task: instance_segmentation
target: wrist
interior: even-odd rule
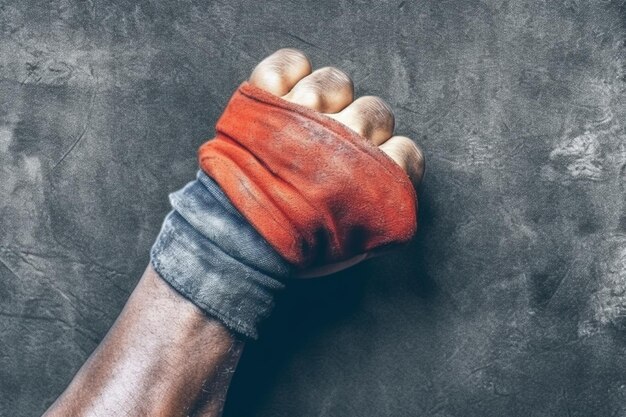
[[[189,183],[182,189],[170,195],[173,211],[168,214],[151,251],[151,264],[161,277],[182,295],[208,314],[218,319],[230,329],[244,337],[255,339],[258,335],[257,328],[259,323],[270,314],[273,308],[275,293],[283,288],[282,280],[289,276],[291,268],[242,216],[233,206],[216,183],[203,172],[199,172],[196,180]]]

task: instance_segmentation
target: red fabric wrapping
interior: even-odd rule
[[[417,228],[417,201],[415,191],[406,173],[390,158],[366,139],[342,124],[320,113],[277,97],[245,81],[234,94],[216,125],[216,137],[201,146],[198,153],[200,168],[218,183],[233,204],[261,235],[290,263],[301,268],[337,262],[374,249],[404,243],[410,240]]]

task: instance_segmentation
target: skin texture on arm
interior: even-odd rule
[[[89,416],[191,416],[212,417],[221,415],[229,383],[245,343],[218,321],[209,317],[170,286],[149,266],[109,333],[76,375],[67,389],[46,413],[44,417]],[[394,117],[388,105],[378,97],[366,96],[354,100],[353,84],[348,76],[337,68],[327,67],[312,71],[310,62],[302,52],[291,49],[281,49],[260,62],[251,74],[250,83],[286,100],[313,109],[339,121],[371,142],[405,170],[415,186],[419,185],[424,173],[424,160],[422,152],[408,137],[393,136]],[[317,276],[341,269],[363,260],[363,256],[301,275]]]
[[[149,265],[117,320],[103,341],[80,370],[64,393],[43,416],[47,417],[88,416],[168,416],[173,417],[193,415],[220,416],[229,383],[244,345],[243,341],[239,340],[218,321],[206,316],[200,309],[179,294],[157,275]]]

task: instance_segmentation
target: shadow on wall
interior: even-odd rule
[[[224,416],[250,415],[262,408],[271,398],[270,392],[276,388],[278,379],[288,371],[287,366],[293,363],[294,356],[318,340],[328,340],[325,334],[334,330],[349,334],[355,317],[362,310],[364,298],[383,298],[387,301],[396,295],[409,293],[416,303],[428,303],[438,295],[437,287],[426,271],[425,256],[426,248],[425,244],[431,215],[428,195],[420,195],[420,230],[414,240],[407,246],[389,255],[364,262],[341,272],[322,278],[300,280],[289,282],[287,289],[277,298],[277,305],[271,317],[261,329],[259,341],[247,345],[234,377],[228,396]],[[392,293],[381,296],[368,287],[368,283],[377,278],[383,280],[391,280],[389,284]]]

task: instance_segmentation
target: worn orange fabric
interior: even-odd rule
[[[391,159],[366,139],[342,124],[320,113],[277,97],[245,81],[233,95],[216,126],[216,137],[201,146],[198,153],[200,168],[216,181],[237,209],[280,255],[297,267],[304,268],[344,260],[361,253],[410,241],[417,228],[417,200],[415,191],[406,173]]]

